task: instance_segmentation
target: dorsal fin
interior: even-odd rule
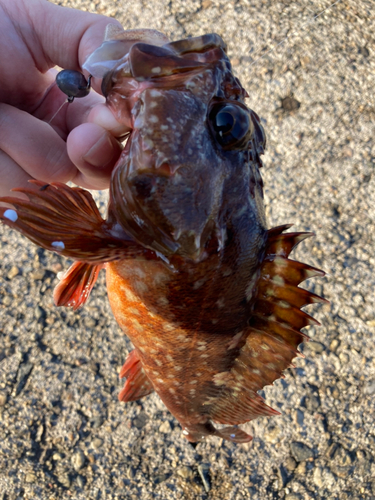
[[[292,359],[298,355],[298,345],[307,337],[300,330],[308,324],[320,324],[301,310],[304,305],[327,301],[297,286],[304,280],[315,275],[325,276],[323,272],[310,266],[288,259],[289,254],[296,245],[312,233],[282,233],[290,225],[269,230],[264,259],[262,264],[254,306],[248,328],[243,331],[242,336],[244,340],[230,371],[219,373],[216,377],[217,390],[212,393],[206,403],[208,412],[213,422],[224,424],[241,424],[260,416],[276,415],[280,413],[267,406],[257,392],[281,377],[283,370],[291,366]],[[234,435],[230,429],[223,437],[239,443],[247,437]],[[220,429],[222,435],[224,430]]]

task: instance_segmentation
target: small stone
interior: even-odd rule
[[[293,95],[291,95],[281,99],[281,107],[286,111],[295,111],[300,108],[301,104],[301,103],[294,98]]]
[[[55,453],[52,455],[52,459],[55,461],[59,461],[62,460],[63,457],[62,456],[60,453]]]
[[[43,279],[45,275],[45,270],[43,269],[35,269],[34,271],[29,274],[30,278],[34,280],[43,280]]]
[[[84,486],[86,482],[85,478],[83,477],[84,476],[78,475],[76,479],[78,487],[82,489]]]
[[[336,352],[336,351],[340,344],[340,341],[336,339],[333,339],[332,342],[331,342],[329,347],[332,352]]]
[[[3,304],[6,306],[10,306],[12,304],[13,300],[9,295],[6,295],[2,300]]]
[[[72,465],[76,472],[80,471],[83,467],[86,461],[86,458],[82,450],[78,450],[72,455],[71,459]]]
[[[191,468],[187,466],[185,466],[177,470],[177,474],[184,478],[184,479],[188,479],[192,477],[193,476],[193,472]]]
[[[342,352],[339,354],[339,358],[342,364],[343,365],[347,365],[349,363],[350,359],[349,355],[346,353]]]
[[[67,488],[69,488],[71,483],[69,476],[70,475],[66,472],[59,475],[58,476],[58,480],[61,484]]]
[[[285,461],[285,465],[286,469],[290,472],[294,471],[297,466],[297,464],[293,457],[289,456],[288,456]]]
[[[283,489],[285,486],[287,482],[287,474],[283,466],[281,465],[277,467],[278,486],[279,491],[280,490]]]
[[[271,426],[266,432],[264,436],[264,439],[268,442],[274,444],[278,441],[280,433],[280,428],[277,426]]]
[[[154,477],[154,482],[155,484],[159,484],[167,480],[172,474],[170,473],[159,473],[161,474],[156,474]]]
[[[292,455],[297,462],[300,462],[313,458],[314,454],[312,449],[305,444],[301,442],[292,442],[290,446],[291,452]]]
[[[99,438],[95,438],[92,443],[93,448],[96,449],[100,448],[102,445],[103,444],[103,440]]]
[[[27,473],[25,477],[25,482],[27,483],[31,483],[35,482],[36,478],[35,474],[31,473]]]
[[[323,487],[322,469],[320,467],[316,467],[313,472],[313,480],[314,484],[320,488]]]
[[[371,379],[365,383],[363,391],[365,395],[371,395],[375,394],[375,379]]]
[[[324,350],[325,349],[323,345],[323,344],[320,343],[315,341],[311,341],[306,344],[306,348],[311,350],[312,351],[317,354],[321,354]]]
[[[7,278],[10,280],[19,274],[19,268],[16,266],[12,266],[7,275]]]
[[[296,474],[301,476],[305,476],[307,471],[306,462],[304,461],[299,463],[295,471]]]
[[[159,428],[159,432],[166,434],[170,433],[172,429],[171,428],[170,424],[168,420],[166,420],[161,424]]]
[[[144,413],[140,413],[139,415],[134,418],[133,423],[134,426],[139,429],[143,428],[146,424],[148,420],[148,416]]]
[[[301,496],[299,494],[295,493],[290,493],[292,494],[289,494],[285,496],[285,500],[301,500]]]
[[[36,434],[35,440],[36,442],[40,442],[42,438],[44,432],[44,428],[43,424],[40,424],[37,429]]]
[[[0,407],[5,405],[7,401],[7,399],[8,397],[6,393],[0,393]]]

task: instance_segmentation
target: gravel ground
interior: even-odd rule
[[[313,21],[312,17],[330,5],[330,1],[220,0],[125,1],[106,0],[93,2],[74,0],[56,3],[117,17],[126,28],[152,27],[167,33],[173,39],[216,31],[226,40],[235,70],[250,95],[250,105],[263,118],[269,141],[263,172],[269,227],[292,222],[297,230],[313,230],[317,236],[302,243],[294,257],[326,270],[329,276],[306,283],[308,288],[330,300],[330,305],[310,308],[323,327],[307,329],[312,341],[301,348],[307,358],[298,358],[283,380],[264,390],[267,403],[283,413],[280,417],[260,419],[245,427],[255,436],[252,444],[235,445],[212,438],[193,449],[184,439],[177,421],[169,414],[156,395],[125,405],[118,403],[118,373],[131,346],[112,317],[102,276],[88,304],[79,312],[54,308],[51,293],[57,281],[56,273],[68,265],[58,256],[44,252],[7,228],[0,227],[0,499],[206,499],[352,499],[375,498],[375,364],[373,336],[375,332],[375,186],[374,161],[375,16],[373,0],[342,0]],[[99,193],[96,198],[105,206],[106,193]]]

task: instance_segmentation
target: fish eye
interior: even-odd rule
[[[239,104],[225,103],[215,103],[212,107],[209,113],[209,120],[214,137],[223,149],[229,150],[234,149],[242,149],[246,148],[248,142],[253,132],[253,124],[249,112],[246,107]]]

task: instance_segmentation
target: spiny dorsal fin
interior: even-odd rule
[[[292,359],[299,355],[298,346],[306,337],[300,330],[308,324],[320,324],[300,309],[303,305],[328,301],[298,287],[299,283],[313,276],[324,276],[323,272],[310,266],[288,259],[289,254],[296,245],[312,234],[310,233],[282,233],[289,225],[269,230],[264,259],[262,264],[254,306],[248,329],[243,331],[242,336],[245,341],[241,347],[230,371],[217,374],[216,380],[217,388],[205,403],[211,419],[215,422],[223,424],[238,424],[247,422],[259,416],[275,415],[279,413],[267,406],[257,392],[281,377],[283,371],[290,366]],[[224,439],[230,439],[230,430]]]

